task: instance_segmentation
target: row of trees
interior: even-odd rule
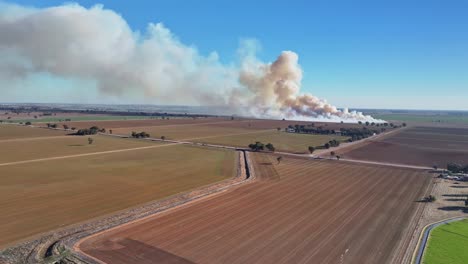
[[[325,144],[324,145],[323,147],[327,149],[329,149],[331,147],[338,147],[340,144],[340,142],[335,139],[332,140]]]
[[[100,129],[100,128],[96,126],[93,126],[88,129],[79,129],[76,133],[75,131],[75,135],[81,135],[79,136],[88,135],[94,135],[98,133],[99,132],[104,133],[106,132],[105,128]]]
[[[151,135],[147,133],[143,131],[143,132],[138,133],[134,131],[133,131],[131,135],[134,138],[149,138],[150,136]]]
[[[275,151],[275,147],[270,143],[266,144],[266,145],[258,141],[256,142],[248,145],[248,146],[251,150],[256,151],[262,151],[266,149],[267,150],[273,152]]]

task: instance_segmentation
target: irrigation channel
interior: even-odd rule
[[[420,240],[419,247],[417,248],[417,252],[413,262],[415,264],[422,264],[422,262],[425,250],[429,239],[430,233],[433,229],[441,225],[442,225],[453,222],[460,221],[466,219],[466,217],[456,217],[458,218],[453,218],[445,220],[431,224],[424,229],[422,236]]]

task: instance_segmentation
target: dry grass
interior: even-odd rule
[[[158,148],[119,153],[42,162],[0,167],[0,248],[24,238],[46,231],[92,218],[186,191],[231,177],[235,172],[235,152],[226,150],[210,150],[194,147],[178,145],[168,145]]]
[[[15,139],[23,138],[42,137],[59,136],[67,134],[63,131],[36,128],[25,126],[11,125],[5,124],[0,126],[0,140]]]

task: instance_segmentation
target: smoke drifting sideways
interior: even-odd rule
[[[358,112],[342,110],[310,94],[300,94],[302,71],[298,63],[298,55],[290,51],[283,51],[274,63],[265,63],[258,60],[252,50],[240,53],[238,63],[223,64],[219,60],[217,53],[213,52],[206,56],[201,55],[195,47],[183,44],[162,24],[149,24],[146,32],[132,31],[128,24],[119,14],[100,5],[86,8],[77,4],[69,4],[39,9],[0,2],[0,92],[6,92],[13,83],[19,90],[29,77],[44,74],[61,79],[89,81],[103,98],[117,98],[124,102],[132,97],[132,102],[199,105],[224,107],[237,114],[266,118],[355,122],[359,121],[384,122]],[[33,93],[42,93],[47,89],[38,84]],[[242,49],[249,49],[249,45],[243,45]],[[74,90],[71,94],[80,93]]]
[[[352,111],[351,112],[347,109],[340,110],[336,107],[310,94],[300,94],[302,75],[302,70],[298,63],[298,55],[291,51],[283,51],[279,57],[272,64],[266,64],[258,61],[252,56],[245,59],[240,71],[239,78],[240,83],[245,87],[247,87],[252,95],[246,105],[245,109],[250,110],[252,115],[274,117],[283,116],[289,119],[308,120],[323,120],[355,122],[362,121],[367,121],[379,123],[384,121],[375,119],[368,115],[364,115],[362,112]],[[234,101],[242,102],[245,97]]]

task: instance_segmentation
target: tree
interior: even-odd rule
[[[88,144],[93,144],[94,140],[93,138],[89,137],[88,140]]]
[[[358,121],[358,124],[361,125],[362,125],[362,121]]]
[[[254,151],[259,151],[264,150],[264,146],[265,147],[263,143],[257,141],[255,144],[249,144],[249,146],[248,147]]]
[[[465,201],[465,207],[468,207],[468,197]]]
[[[402,126],[405,127],[408,125],[405,123],[403,123]]]
[[[109,133],[112,134],[113,132],[112,128],[111,130],[110,128]]]
[[[436,197],[432,195],[429,195],[429,196],[425,198],[426,203],[427,202],[431,202],[431,203],[436,201]]]
[[[281,128],[279,127],[277,127],[277,131],[280,132]]]
[[[436,165],[434,165],[432,166],[435,171],[439,170],[438,169],[438,166]]]
[[[327,143],[323,146],[327,149],[331,148],[330,147],[330,144],[328,143]]]
[[[69,126],[65,124],[64,123],[63,128],[66,130],[70,129],[69,128]]]
[[[333,151],[331,151],[330,154],[331,156],[335,156],[336,153]]]
[[[337,160],[340,160],[341,158],[341,156],[340,155],[336,155]]]
[[[364,124],[367,126],[371,125],[370,124],[368,121]]]
[[[28,121],[29,122],[27,122],[24,124],[28,126],[32,125],[32,123]]]
[[[283,158],[281,157],[283,156],[278,156],[277,159],[278,164],[280,164]]]
[[[269,143],[264,146],[270,151],[273,152],[275,151],[275,146],[274,148],[273,144]]]
[[[447,170],[453,173],[459,173],[463,171],[463,169],[461,165],[454,163],[448,163],[447,166]]]
[[[316,149],[312,146],[310,146],[309,145],[308,150],[311,155],[315,150]]]
[[[167,138],[165,136],[161,136],[161,140],[165,141],[164,140]]]

